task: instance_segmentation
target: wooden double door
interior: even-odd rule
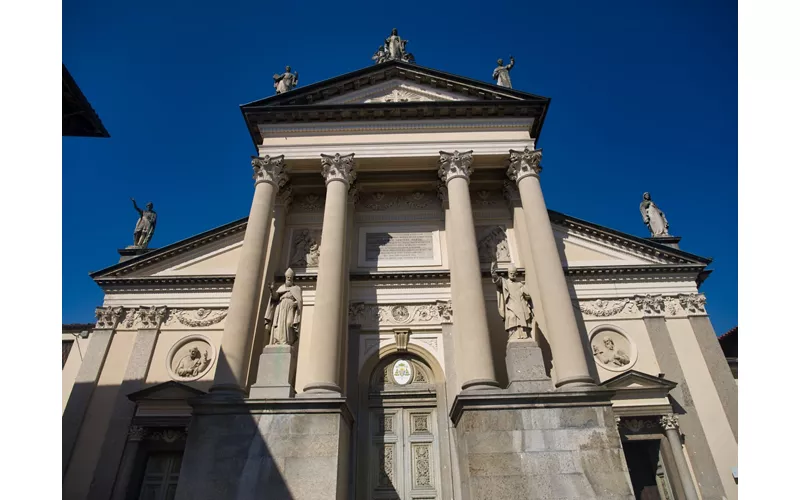
[[[429,407],[397,408],[386,407],[369,409],[369,429],[370,443],[368,470],[370,500],[441,500],[441,485],[438,460],[439,438],[437,429],[436,410],[433,405]]]

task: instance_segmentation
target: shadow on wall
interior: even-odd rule
[[[595,381],[600,382],[600,377],[593,357],[591,354],[591,347],[589,341],[588,331],[580,308],[574,303],[572,303],[572,310],[581,336],[581,340],[584,356],[591,375]],[[562,263],[566,262],[565,249],[565,245],[563,239],[555,238],[558,253]],[[566,281],[569,294],[573,300],[577,295],[574,285],[571,280],[567,278]]]
[[[197,388],[209,389],[210,382],[185,384],[173,382],[145,385],[143,380],[124,380],[117,385],[75,384],[62,419],[62,433],[67,437],[78,428],[74,446],[70,446],[71,439],[65,438],[62,444],[67,463],[62,480],[62,497],[68,499],[92,499],[135,500],[141,498],[208,499],[232,498],[239,499],[273,498],[278,499],[312,498],[300,492],[293,496],[283,475],[288,458],[275,458],[263,436],[282,432],[288,416],[252,414],[245,410],[243,397],[230,399],[221,404],[209,404],[212,396]],[[215,370],[230,370],[224,354],[220,352]],[[186,412],[166,412],[164,408],[178,408],[183,405]],[[160,407],[160,412],[147,411],[148,404],[153,409]],[[137,403],[127,397],[133,393]],[[77,406],[83,402],[84,412]]]

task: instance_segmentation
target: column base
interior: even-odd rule
[[[462,390],[489,390],[501,388],[498,382],[494,380],[490,379],[474,379],[463,383],[462,386]]]
[[[322,382],[308,384],[304,387],[303,392],[297,395],[299,397],[317,397],[321,396],[326,397],[337,397],[342,395],[343,393],[342,389],[337,384]]]
[[[260,356],[256,380],[255,384],[250,389],[250,399],[257,399],[262,398],[271,399],[288,398],[294,396],[294,377],[296,362],[296,347],[287,345],[269,345],[264,347]]]
[[[175,500],[216,500],[222,498],[254,500],[268,497],[272,499],[345,500],[348,496],[351,433],[353,417],[343,398],[300,400],[296,398],[277,399],[268,401],[247,399],[236,402],[219,401],[211,397],[202,397],[192,401],[193,415],[189,430]]]
[[[613,391],[596,388],[582,391],[563,391],[512,393],[508,390],[462,393],[456,396],[450,414],[455,426],[457,457],[464,496],[471,498],[540,498],[633,499],[633,494],[628,477],[627,466],[610,401]]]
[[[573,388],[577,389],[582,388],[597,387],[597,382],[590,376],[575,376],[577,377],[572,377],[560,379],[556,380],[555,387],[558,388]]]

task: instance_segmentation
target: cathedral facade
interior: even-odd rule
[[[66,499],[445,499],[588,498],[737,499],[737,389],[698,291],[711,260],[680,250],[660,210],[643,202],[642,215],[659,233],[644,239],[547,209],[543,192],[542,152],[536,145],[551,100],[498,84],[488,84],[415,65],[400,42],[388,42],[375,66],[295,89],[276,74],[278,94],[240,107],[258,154],[252,159],[253,199],[249,216],[165,247],[125,249],[119,263],[91,275],[105,293],[95,326],[64,354],[63,443],[63,492]],[[240,175],[246,183],[252,170],[244,164]]]

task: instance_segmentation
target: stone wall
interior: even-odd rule
[[[247,406],[256,406],[250,412],[237,414],[196,414],[192,420],[175,500],[214,500],[222,498],[245,500],[266,498],[277,499],[330,500],[346,499],[349,470],[349,447],[352,418],[347,410],[335,411],[305,408],[271,413],[260,413],[261,408],[248,402]],[[261,406],[275,406],[275,403],[262,403]]]
[[[575,407],[534,407],[511,409],[464,409],[456,426],[459,454],[461,461],[462,494],[465,500],[543,499],[583,499],[592,498],[615,499],[633,499],[626,463],[614,417],[610,405]]]

